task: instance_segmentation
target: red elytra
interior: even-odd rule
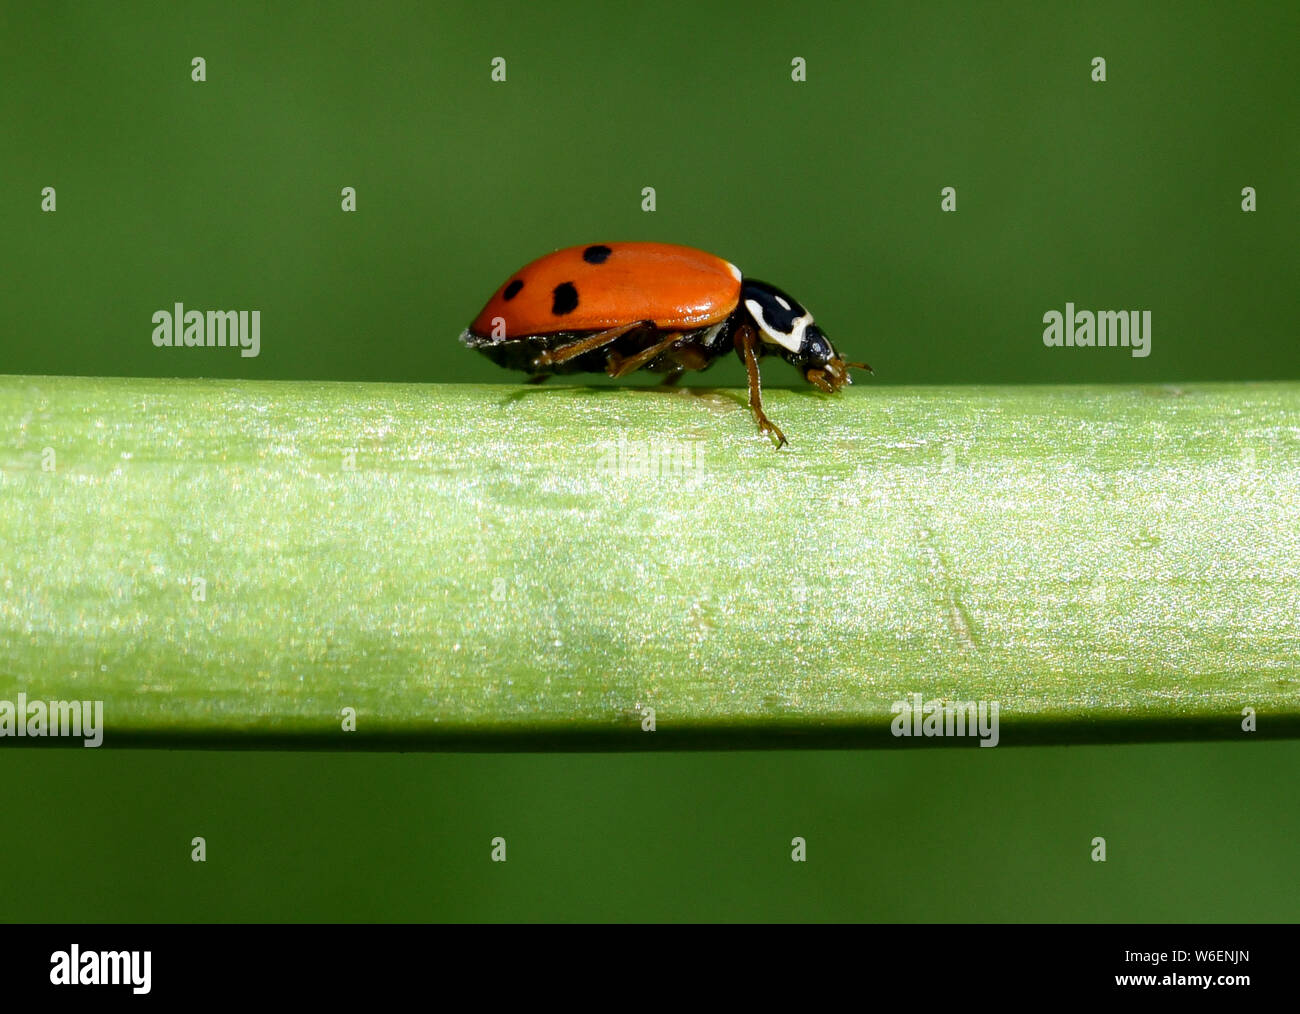
[[[570,247],[541,257],[510,275],[461,336],[463,343],[508,369],[522,370],[538,382],[556,374],[603,372],[617,378],[641,370],[665,374],[664,384],[674,384],[687,370],[705,370],[725,354],[735,352],[747,370],[750,408],[760,428],[779,448],[788,441],[762,410],[759,359],[773,353],[797,368],[809,383],[830,394],[850,383],[849,368],[871,369],[864,363],[847,363],[801,303],[773,285],[745,276],[727,260],[690,247],[652,242],[623,242]]]
[[[655,242],[628,242],[571,247],[543,256],[510,275],[471,324],[470,331],[483,336],[494,334],[494,320],[502,320],[505,338],[605,329],[636,321],[651,321],[660,330],[697,328],[718,323],[731,314],[737,306],[741,284],[741,271],[720,257],[689,247]]]

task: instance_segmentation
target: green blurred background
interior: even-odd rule
[[[1155,382],[1297,378],[1299,302],[1295,251],[1299,8],[1294,4],[1038,4],[482,3],[265,4],[237,3],[4,5],[0,17],[0,373],[448,381],[499,381],[507,376],[454,340],[495,287],[518,266],[559,245],[655,238],[708,248],[803,300],[846,353],[871,361],[881,383]],[[692,919],[1294,920],[1300,915],[1294,795],[1300,743],[617,756],[359,755],[0,750],[0,861],[10,870],[3,919]],[[179,300],[190,308],[262,310],[262,355],[244,359],[231,349],[155,349],[150,316]],[[1154,352],[1044,348],[1042,314],[1069,301],[1084,309],[1151,309]],[[508,837],[509,863],[488,862],[490,838]],[[727,362],[704,379],[738,385],[743,373]],[[809,839],[809,863],[789,862],[791,836]],[[1092,836],[1108,837],[1109,862],[1088,861]],[[189,862],[191,836],[207,837],[209,862]],[[957,188],[957,212],[940,212],[941,187]],[[57,187],[58,212],[40,212],[44,186]],[[1259,211],[1242,213],[1242,187],[1256,187]],[[357,188],[357,212],[340,211],[342,187]],[[807,83],[791,82],[793,57],[807,59]],[[1092,57],[1106,57],[1107,82],[1091,81]],[[644,186],[657,188],[657,211],[641,211]],[[206,59],[206,82],[190,81],[194,56]],[[496,56],[506,58],[507,81],[489,80]],[[767,382],[794,380],[779,364]]]

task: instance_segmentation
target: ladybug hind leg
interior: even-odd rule
[[[585,353],[590,352],[610,344],[629,332],[643,326],[645,322],[638,321],[588,335],[571,342],[542,352],[532,361],[532,369],[537,372],[545,372],[548,367],[559,365]]]

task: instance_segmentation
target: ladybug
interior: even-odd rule
[[[758,360],[772,352],[800,370],[810,383],[830,394],[850,383],[849,368],[872,370],[864,363],[845,362],[805,308],[775,286],[742,275],[736,265],[714,255],[686,246],[649,242],[625,242],[569,247],[539,258],[508,277],[460,338],[502,367],[528,372],[537,383],[556,373],[603,372],[617,378],[641,369],[666,375],[662,383],[673,385],[687,370],[704,370],[733,349],[747,369],[750,407],[761,432],[768,434],[778,449],[788,441],[762,410]]]

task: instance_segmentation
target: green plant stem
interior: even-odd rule
[[[0,376],[0,698],[104,700],[106,745],[516,749],[917,745],[891,736],[891,704],[904,699],[999,702],[1001,744],[1300,735],[1300,384],[1163,387],[855,388],[839,396],[768,389],[766,407],[791,440],[779,453],[757,433],[740,391],[162,380]],[[1243,708],[1256,710],[1258,732],[1242,732]],[[341,732],[345,708],[356,709],[357,732]],[[642,731],[645,708],[654,708],[656,731]]]

